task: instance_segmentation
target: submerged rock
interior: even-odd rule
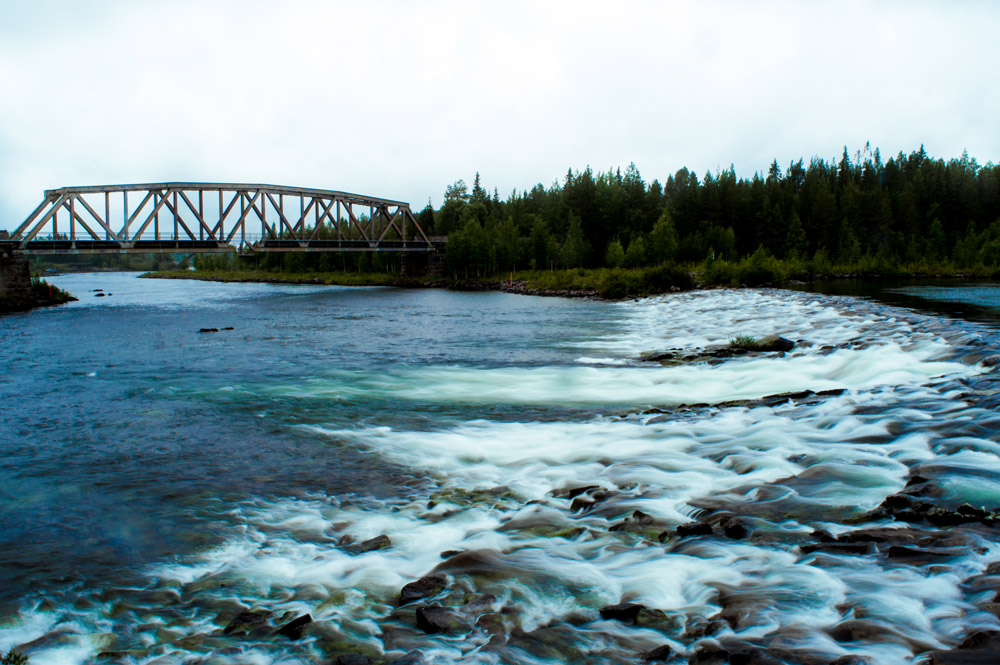
[[[852,654],[841,656],[829,662],[829,665],[876,665],[869,657]]]
[[[468,632],[470,627],[465,617],[454,609],[435,605],[419,607],[416,611],[416,626],[427,634],[455,634]]]

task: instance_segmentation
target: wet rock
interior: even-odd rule
[[[401,589],[399,603],[401,605],[405,605],[411,602],[433,596],[441,592],[446,587],[447,579],[443,574],[432,574],[407,584]]]
[[[679,632],[682,624],[678,615],[669,615],[662,610],[653,608],[642,608],[637,613],[634,620],[635,625],[645,628],[654,629],[666,634],[674,634]]]
[[[673,651],[670,645],[665,644],[649,651],[644,654],[644,660],[648,662],[659,661],[665,661],[669,660],[673,653]]]
[[[935,651],[930,654],[929,664],[934,665],[994,665],[1000,662],[1000,631],[988,630],[974,633],[965,639],[956,649],[949,651]]]
[[[720,646],[709,644],[700,646],[688,660],[689,665],[723,665],[730,663],[730,652]]]
[[[332,661],[332,665],[371,665],[371,661],[367,657],[360,654],[342,654]]]
[[[105,297],[106,294],[102,292],[99,292],[95,294],[95,297]]]
[[[224,327],[219,330],[223,331],[230,331],[234,330],[234,327],[230,326],[228,327]]]
[[[953,550],[938,550],[920,549],[899,545],[892,545],[886,551],[886,556],[891,559],[898,560],[903,560],[914,564],[939,563],[944,560],[950,559],[964,554],[962,550],[957,551]]]
[[[927,665],[997,665],[1000,661],[1000,651],[990,650],[970,650],[966,651],[945,651],[931,652]]]
[[[262,629],[270,629],[269,620],[273,615],[270,611],[264,610],[250,611],[241,612],[234,617],[226,626],[223,630],[223,634],[228,635],[237,635],[242,634],[251,635],[256,633]]]
[[[813,539],[818,541],[822,543],[829,543],[836,542],[837,539],[828,531],[824,529],[817,529],[810,534]]]
[[[720,619],[707,620],[703,617],[699,617],[690,623],[682,636],[682,642],[694,641],[717,634],[726,627],[726,622]]]
[[[506,631],[506,626],[503,617],[500,613],[488,613],[480,615],[476,620],[476,626],[485,632],[492,635],[504,634]]]
[[[363,553],[387,549],[392,545],[390,538],[387,535],[383,534],[374,538],[364,541],[360,545],[360,551]]]
[[[1000,631],[992,630],[978,631],[966,638],[957,648],[961,650],[970,649],[985,649],[1000,650]]]
[[[834,540],[839,543],[844,543],[911,544],[916,542],[922,532],[910,529],[890,528],[874,528],[872,529],[861,529],[843,533]]]
[[[999,618],[1000,618],[1000,603],[996,602],[992,602],[990,603],[986,603],[980,607],[981,609],[990,613]]]
[[[805,554],[810,554],[816,552],[822,552],[830,554],[861,555],[874,553],[875,548],[874,544],[870,542],[852,543],[832,542],[834,543],[819,543],[800,546],[800,550]]]
[[[558,490],[553,490],[552,495],[559,498],[573,499],[582,494],[600,489],[600,486],[594,485],[587,485],[589,486],[584,486],[560,489]]]
[[[219,332],[219,328],[202,328],[197,332],[202,333],[210,333]]]
[[[755,647],[748,647],[730,653],[729,660],[729,665],[784,665],[785,662],[796,662],[794,661],[787,661],[770,654],[767,650]]]
[[[979,518],[966,514],[937,507],[933,507],[926,512],[926,517],[929,522],[937,526],[952,526],[979,521]]]
[[[755,346],[755,350],[765,352],[785,352],[790,351],[795,348],[795,343],[792,341],[777,335],[769,335],[756,340]]]
[[[679,537],[684,537],[702,535],[712,535],[712,527],[708,524],[700,522],[691,522],[686,524],[680,525],[676,529],[676,535]]]
[[[842,656],[830,661],[829,665],[876,665],[873,660],[865,656],[864,656],[850,654]]]
[[[614,524],[608,530],[614,532],[621,531],[639,531],[654,523],[654,519],[649,515],[639,510],[635,510],[631,516],[627,517],[621,522]]]
[[[415,650],[409,652],[401,658],[390,662],[386,665],[423,665],[427,662],[423,655],[420,651]]]
[[[455,609],[434,605],[420,607],[416,611],[416,624],[419,629],[429,634],[457,634],[467,632],[470,628],[465,618]]]
[[[600,609],[600,615],[602,619],[609,620],[616,620],[628,623],[635,623],[637,617],[640,611],[646,609],[644,605],[631,603],[621,603],[604,607]]]
[[[621,492],[599,488],[595,490],[589,490],[573,499],[570,508],[572,512],[584,512],[593,508],[595,504],[599,503],[619,494]]]
[[[719,525],[725,536],[731,539],[737,540],[745,538],[750,535],[751,530],[748,523],[744,520],[735,516],[726,516],[720,520]]]
[[[302,638],[305,628],[314,621],[309,613],[297,617],[282,626],[275,631],[275,635],[279,635],[292,640],[297,640]]]

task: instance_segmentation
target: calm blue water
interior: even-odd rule
[[[86,662],[104,649],[127,650],[130,664],[211,656],[214,662],[311,662],[333,656],[346,645],[386,663],[416,648],[431,662],[642,662],[642,652],[668,642],[677,653],[695,653],[701,642],[687,629],[714,616],[738,588],[770,602],[725,634],[764,645],[792,623],[800,625],[799,648],[828,656],[861,652],[886,663],[908,662],[923,650],[957,644],[970,626],[1000,627],[962,583],[1000,557],[1000,537],[976,531],[976,548],[936,570],[872,557],[832,561],[797,550],[798,541],[817,527],[840,533],[918,472],[933,477],[946,505],[1000,506],[1000,450],[995,373],[981,361],[998,351],[998,286],[894,286],[849,297],[778,291],[714,291],[616,303],[486,293],[142,280],[131,274],[85,274],[51,279],[80,298],[75,304],[0,317],[0,650],[21,644],[36,665]],[[438,568],[447,550],[477,551],[489,564],[453,564],[441,604],[462,609],[476,592],[489,593],[491,610],[513,622],[502,648],[484,649],[489,635],[471,627],[461,636],[427,635],[392,607],[401,586]],[[801,343],[789,356],[667,368],[640,361],[643,353],[724,343],[737,334],[761,336],[776,332]],[[311,636],[291,644],[219,634],[235,611],[254,608],[314,617]],[[755,523],[752,540],[662,544],[655,535],[721,506]],[[649,630],[601,620],[596,609],[625,600],[671,612],[681,628]],[[844,646],[826,637],[830,625],[874,613],[884,617],[887,638]],[[845,391],[813,402],[747,407],[738,401],[805,389]],[[586,484],[604,487],[615,497],[584,514],[559,492]],[[344,546],[385,533],[392,547],[359,555]],[[637,510],[653,517],[647,529],[610,529]],[[562,645],[564,656],[546,655],[545,639]],[[672,410],[687,403],[725,406]],[[482,565],[504,573],[486,579]]]

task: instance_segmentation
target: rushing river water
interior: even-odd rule
[[[0,652],[16,646],[36,665],[86,663],[392,663],[684,663],[909,663],[998,627],[1000,571],[1000,387],[992,364],[1000,337],[996,286],[890,288],[876,299],[778,290],[692,292],[618,303],[486,293],[141,280],[130,274],[87,274],[50,280],[80,297],[76,304],[0,317]],[[773,333],[798,342],[792,351],[665,365],[639,360],[643,354],[724,344],[733,336]]]

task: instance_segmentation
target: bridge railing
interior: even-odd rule
[[[267,185],[178,182],[65,188],[46,191],[44,200],[13,233],[5,245],[23,253],[141,252],[167,250],[211,252],[254,251],[432,251],[440,244],[429,238],[413,215],[407,203],[337,191]]]

